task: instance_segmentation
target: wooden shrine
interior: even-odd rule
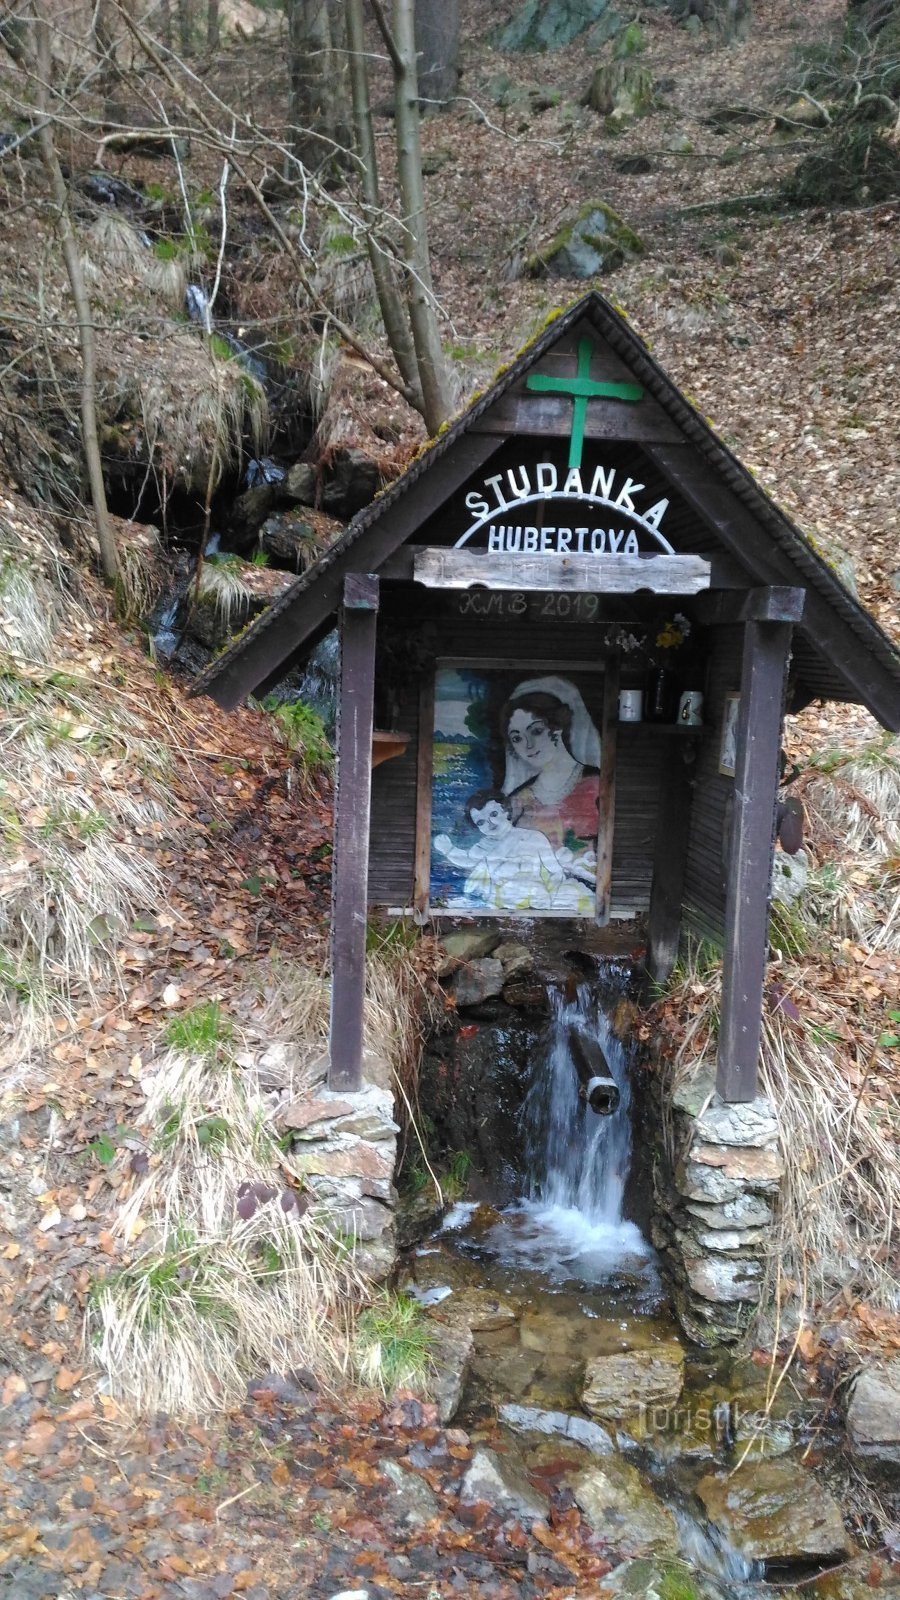
[[[338,542],[208,668],[195,687],[227,708],[269,689],[300,663],[337,622],[342,637],[334,869],[330,1083],[346,1091],[360,1085],[366,922],[373,906],[417,919],[558,917],[600,923],[637,918],[645,925],[648,971],[659,981],[669,976],[684,929],[724,947],[724,990],[719,1046],[719,1090],[727,1101],[755,1097],[784,715],[820,698],[863,703],[885,728],[900,729],[900,652],[668,378],[627,322],[594,292],[560,316],[402,476],[353,520]]]

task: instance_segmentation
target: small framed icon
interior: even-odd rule
[[[740,698],[739,690],[727,691],[724,702],[718,770],[720,774],[731,777],[735,776],[737,749],[737,733]]]

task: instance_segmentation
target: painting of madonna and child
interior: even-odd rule
[[[598,727],[603,675],[596,672],[538,672],[449,665],[436,672],[433,759],[431,907],[467,913],[512,912],[574,917],[594,915],[600,748]]]

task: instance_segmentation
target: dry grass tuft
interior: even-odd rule
[[[114,525],[120,564],[120,607],[125,618],[140,620],[148,616],[164,591],[168,580],[165,558],[157,529],[153,526],[135,523],[116,518]]]
[[[93,295],[105,299],[121,294],[124,288],[138,288],[178,310],[183,306],[187,280],[186,264],[180,256],[162,260],[127,219],[108,208],[102,208],[83,236],[82,263],[86,281]]]
[[[242,577],[243,565],[237,557],[211,557],[204,561],[201,568],[198,591],[199,597],[213,608],[216,616],[227,630],[236,615],[240,613],[251,593]]]
[[[349,1252],[329,1231],[324,1216],[306,1208],[300,1169],[275,1141],[265,1089],[251,1056],[235,1057],[233,1028],[212,1008],[203,1008],[191,1052],[170,1048],[145,1086],[146,1105],[139,1124],[150,1144],[150,1168],[122,1205],[116,1227],[129,1238],[141,1237],[149,1246],[130,1267],[97,1285],[87,1324],[95,1356],[106,1371],[113,1392],[142,1413],[164,1409],[197,1415],[242,1400],[248,1378],[262,1370],[286,1372],[307,1367],[322,1381],[334,1382],[349,1369],[351,1304],[361,1286]]]
[[[53,567],[16,561],[0,566],[0,816],[3,826],[0,892],[0,976],[4,1001],[0,1064],[15,1077],[24,1074],[47,1032],[50,1015],[68,1015],[76,997],[92,997],[100,983],[116,977],[116,942],[138,910],[157,907],[166,900],[163,878],[145,850],[148,840],[177,826],[166,752],[151,740],[110,679],[53,665],[55,631],[59,626],[82,627],[88,620],[74,600],[55,588]]]
[[[893,1083],[887,1051],[872,1047],[867,1061],[859,1062],[847,1040],[844,1007],[836,999],[830,1018],[822,1019],[822,990],[813,967],[783,967],[779,969],[780,985],[800,1014],[797,1021],[780,1009],[764,1016],[761,1056],[761,1092],[769,1096],[779,1115],[785,1173],[771,1261],[781,1298],[799,1299],[806,1308],[845,1290],[889,1309],[899,1309],[894,1257],[896,1220],[900,1215],[900,1160],[896,1157],[900,1132],[900,1097]],[[700,964],[694,951],[670,996],[676,1010],[689,1021],[672,1068],[672,1089],[714,1067],[718,1016],[721,999],[721,965]]]

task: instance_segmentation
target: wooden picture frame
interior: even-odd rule
[[[735,774],[737,755],[737,730],[741,695],[739,690],[726,691],[723,707],[719,753],[718,771],[721,775],[734,778]]]

